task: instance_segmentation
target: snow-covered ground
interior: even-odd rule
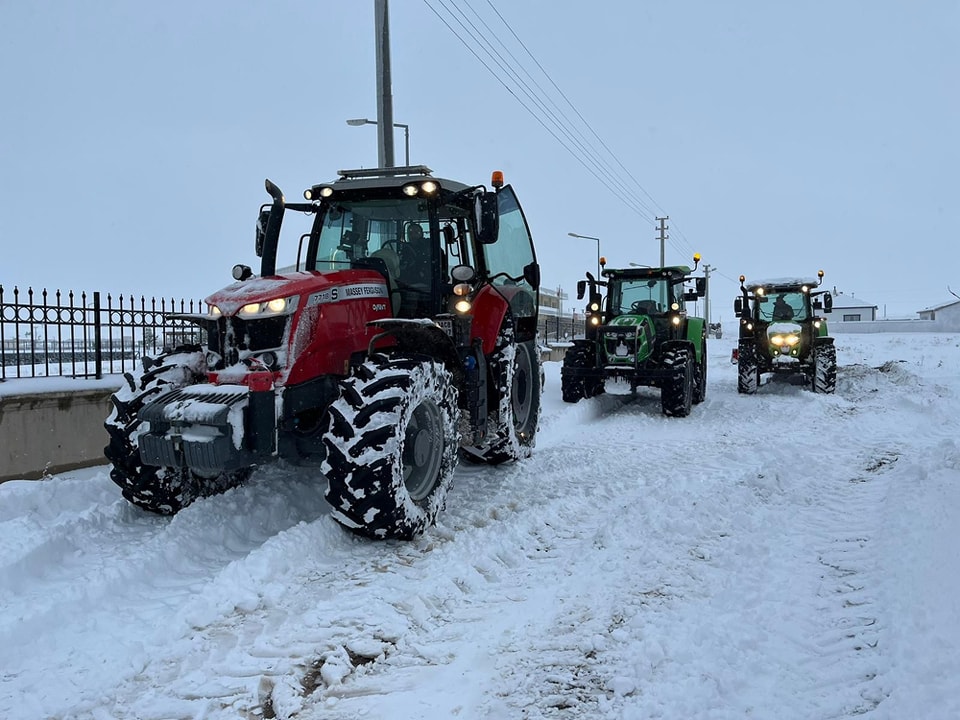
[[[375,543],[352,537],[329,518],[319,477],[277,468],[261,472],[246,486],[196,503],[172,519],[150,516],[126,504],[102,467],[40,481],[0,484],[0,718],[36,719],[419,718],[830,718],[951,719],[960,717],[960,452],[960,335],[840,335],[838,393],[826,397],[780,382],[765,384],[756,396],[739,396],[729,355],[736,339],[711,340],[708,397],[686,420],[662,417],[656,392],[607,395],[569,406],[560,401],[559,364],[548,364],[540,440],[531,460],[504,468],[461,466],[440,524],[414,543]]]

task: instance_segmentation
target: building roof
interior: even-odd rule
[[[878,309],[877,305],[863,299],[857,298],[852,295],[847,295],[841,292],[833,292],[833,306],[835,309],[840,308],[869,308]]]
[[[952,300],[938,305],[925,308],[917,312],[927,312],[941,310],[945,308],[960,304],[960,300]]]

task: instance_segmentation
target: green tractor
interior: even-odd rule
[[[601,270],[602,281],[588,272],[587,279],[578,282],[578,298],[582,300],[589,287],[585,338],[576,340],[565,354],[561,371],[563,401],[571,403],[604,393],[606,379],[622,380],[629,383],[632,392],[640,386],[660,387],[662,413],[667,416],[686,417],[693,405],[705,399],[707,369],[706,324],[703,318],[687,316],[686,304],[706,295],[706,277],[692,277],[701,257],[696,253],[693,266],[641,267]]]
[[[827,321],[817,314],[832,312],[832,295],[826,290],[818,291],[824,272],[820,270],[816,279],[802,278],[781,278],[745,283],[745,276],[740,276],[742,296],[734,301],[734,312],[740,319],[739,344],[733,351],[732,361],[738,364],[738,393],[752,394],[757,392],[764,374],[782,375],[808,386],[816,393],[833,393],[836,387],[837,363],[834,339],[828,335]]]

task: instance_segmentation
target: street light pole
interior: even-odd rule
[[[601,269],[600,260],[600,238],[596,237],[583,235],[571,232],[567,232],[569,236],[576,238],[592,240],[596,241],[597,245],[597,278],[600,279],[600,267]]]
[[[405,163],[408,167],[410,163],[409,150],[409,124],[393,123],[393,127],[403,129],[405,138]],[[346,123],[351,126],[360,126],[369,124],[374,125],[379,125],[377,121],[365,118],[347,119]]]

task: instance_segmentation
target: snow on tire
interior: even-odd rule
[[[542,391],[540,367],[535,340],[518,343],[512,341],[512,331],[502,335],[499,349],[492,356],[489,364],[491,380],[494,384],[493,409],[489,417],[486,442],[481,445],[465,448],[464,457],[471,461],[496,465],[529,457],[535,445],[540,420]]]
[[[337,521],[358,534],[377,539],[412,539],[433,523],[444,505],[458,460],[459,438],[459,414],[456,389],[450,372],[441,364],[430,359],[377,357],[369,359],[359,366],[352,376],[341,382],[341,396],[329,407],[323,441],[327,455],[320,468],[327,479],[326,498]]]

